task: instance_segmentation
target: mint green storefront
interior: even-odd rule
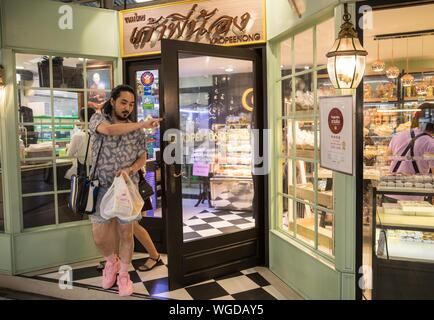
[[[49,56],[49,76],[54,79],[57,75],[53,68],[53,57],[65,57],[65,62],[69,60],[88,61],[105,61],[111,64],[115,84],[121,82],[119,52],[119,38],[117,12],[74,5],[65,7],[62,2],[46,1],[6,0],[1,2],[1,27],[2,31],[1,48],[1,61],[6,73],[4,96],[0,109],[1,123],[1,149],[3,196],[4,230],[0,230],[0,272],[8,274],[18,274],[49,267],[81,261],[97,257],[99,253],[93,243],[91,225],[88,220],[67,221],[60,216],[59,198],[67,196],[66,191],[62,191],[59,183],[50,184],[49,190],[22,190],[29,187],[19,179],[25,177],[25,171],[43,163],[51,163],[45,172],[57,173],[65,155],[55,153],[25,164],[20,157],[20,146],[18,136],[20,120],[17,113],[18,97],[17,64],[24,60],[28,65],[33,63],[29,57],[38,56]],[[81,84],[75,88],[52,88],[57,83],[46,78],[44,82],[30,84],[25,90],[35,90],[47,104],[48,121],[56,122],[60,119],[76,118],[71,116],[55,117],[54,107],[58,102],[57,92],[62,92],[67,102],[71,95],[85,97],[86,89]],[[38,202],[45,203],[53,203],[48,223],[26,218],[26,207]],[[55,182],[64,177],[53,177]],[[32,86],[45,87],[33,89]]]
[[[306,299],[355,299],[357,278],[356,247],[356,177],[333,172],[326,172],[319,167],[318,152],[318,137],[313,133],[312,148],[299,155],[295,143],[285,149],[283,141],[287,143],[288,131],[297,141],[298,123],[311,123],[312,132],[319,132],[318,97],[326,94],[327,82],[324,55],[331,46],[341,21],[342,6],[335,0],[305,1],[302,18],[298,18],[287,0],[266,0],[267,24],[268,116],[271,133],[270,142],[271,171],[268,185],[269,207],[269,244],[269,269]],[[4,228],[0,228],[0,273],[17,274],[99,257],[92,238],[91,225],[88,220],[64,221],[59,199],[67,194],[56,178],[63,155],[53,152],[52,157],[39,158],[40,161],[51,161],[54,184],[49,190],[23,190],[29,187],[22,183],[24,170],[20,153],[20,143],[17,133],[27,123],[18,117],[19,92],[29,90],[44,92],[50,98],[49,111],[52,131],[60,117],[56,117],[57,92],[74,93],[86,102],[90,90],[87,85],[70,88],[55,85],[54,57],[64,57],[66,61],[88,61],[101,61],[111,65],[112,86],[122,82],[122,61],[120,57],[118,12],[72,5],[72,12],[59,11],[64,3],[51,1],[1,0],[1,60],[6,72],[5,87],[0,109],[1,163],[2,172]],[[40,81],[38,86],[19,87],[16,74],[21,60],[33,63],[26,55],[48,56],[49,82]],[[46,197],[54,199],[52,222],[46,225],[27,223],[24,217],[28,203]],[[296,101],[299,79],[303,79],[311,88],[306,100],[315,101],[299,112]],[[326,192],[315,191],[302,194],[296,184],[321,184],[326,181],[334,187]],[[83,64],[83,79],[90,75],[92,64]]]
[[[355,95],[355,91],[345,92],[332,91],[327,74],[326,60],[325,55],[333,43],[335,36],[340,29],[343,6],[339,1],[326,0],[297,2],[297,8],[291,8],[291,1],[281,0],[268,0],[267,5],[267,47],[269,126],[273,132],[271,155],[272,169],[269,184],[269,204],[270,220],[269,243],[269,269],[306,299],[356,299],[357,266],[356,259],[356,177],[324,170],[319,165],[319,96],[348,94]],[[328,192],[313,191],[307,194],[300,186],[308,184],[317,186],[324,177],[334,186]],[[306,143],[300,140],[307,123],[311,130],[311,149],[298,148]],[[354,18],[356,9],[353,3],[348,6]],[[327,216],[328,224],[322,225],[322,216]],[[306,93],[304,87],[298,87],[301,82],[310,90]],[[303,177],[302,172],[311,174],[311,178]],[[301,13],[301,19],[296,15],[297,10]]]

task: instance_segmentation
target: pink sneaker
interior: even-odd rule
[[[119,272],[117,283],[119,290],[119,295],[122,296],[130,296],[133,292],[133,284],[131,280],[128,272],[121,272],[120,274]]]
[[[118,260],[114,263],[106,262],[105,267],[103,271],[102,284],[103,289],[110,289],[115,284],[117,275],[120,269],[120,261]]]

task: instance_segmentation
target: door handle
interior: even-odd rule
[[[174,178],[178,178],[182,176],[184,177],[184,173],[185,174],[182,170],[179,174],[174,173],[172,174]]]

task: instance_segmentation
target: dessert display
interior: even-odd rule
[[[381,176],[380,179],[379,187],[386,188],[406,188],[411,189],[413,188],[426,189],[430,191],[434,189],[434,181],[432,175],[412,175],[392,174],[388,174],[390,175]]]

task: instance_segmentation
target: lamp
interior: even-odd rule
[[[406,66],[406,73],[405,75],[401,77],[402,86],[405,87],[409,87],[413,85],[414,81],[414,77],[408,73],[409,68],[408,65],[408,37],[407,39],[407,49]]]
[[[427,95],[429,84],[425,79],[423,71],[422,72],[422,80],[418,83],[416,83],[415,88],[416,92],[418,96],[422,96]],[[424,39],[422,35],[422,60],[424,56]]]
[[[395,65],[394,62],[394,42],[392,37],[392,66],[389,67],[386,71],[386,76],[391,79],[395,79],[399,77],[400,71]]]
[[[379,50],[380,52],[380,40],[377,40],[377,60],[373,62],[372,66],[372,70],[375,72],[380,72],[384,71],[385,67],[385,63],[384,61],[380,59]]]
[[[356,88],[359,84],[364,74],[367,52],[360,43],[352,23],[350,22],[351,16],[348,12],[348,4],[344,3],[344,13],[343,18],[344,22],[341,26],[341,29],[338,36],[329,52],[325,55],[328,58],[327,67],[329,77],[334,87],[338,89],[345,89]]]

